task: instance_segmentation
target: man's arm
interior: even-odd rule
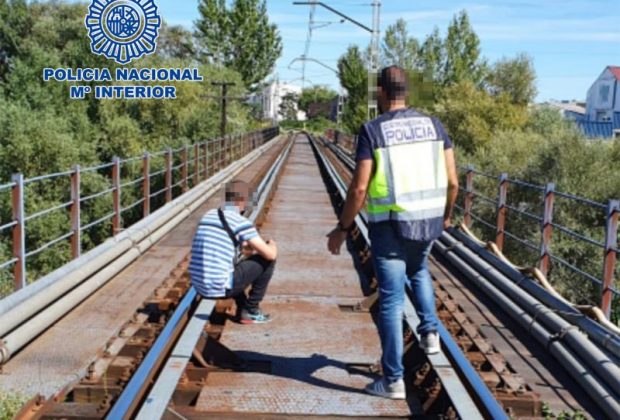
[[[452,213],[458,194],[458,178],[454,155],[453,149],[449,148],[444,151],[448,181],[447,200],[444,215],[444,228],[448,228],[451,224]]]
[[[275,241],[271,240],[265,242],[259,235],[252,238],[247,241],[252,249],[256,251],[262,257],[269,261],[274,261],[277,257],[277,249]]]
[[[357,162],[352,181],[348,189],[347,195],[343,210],[340,219],[341,226],[348,228],[353,225],[356,216],[363,206],[365,201],[367,191],[373,169],[374,161],[371,159],[365,159]]]

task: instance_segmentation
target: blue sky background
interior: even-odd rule
[[[421,41],[437,25],[443,35],[453,15],[463,9],[467,10],[475,30],[481,40],[482,54],[492,62],[505,56],[510,57],[522,51],[533,57],[537,75],[538,101],[553,99],[585,99],[587,89],[607,65],[620,65],[620,0],[477,0],[468,1],[452,0],[437,1],[395,0],[382,0],[381,23],[382,32],[400,17],[408,22],[409,31]],[[283,55],[278,61],[276,71],[280,79],[286,81],[300,78],[300,72],[288,69],[289,62],[303,53],[306,38],[309,6],[294,6],[291,0],[266,0],[271,20],[278,25],[283,41]],[[349,23],[339,24],[337,16],[318,6],[315,21],[333,21],[337,22],[314,31],[309,55],[335,68],[338,58],[350,44],[356,43],[365,47],[370,39],[370,34]],[[191,29],[198,16],[197,0],[158,0],[163,18],[170,24],[179,24]],[[328,4],[370,26],[371,14],[370,0],[323,0]],[[336,88],[338,84],[336,76],[330,71],[312,63],[307,64],[307,79],[316,84],[326,84]]]

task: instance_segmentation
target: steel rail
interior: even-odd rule
[[[24,185],[28,185],[39,181],[71,175],[74,171],[63,171],[65,172],[60,172],[49,174],[38,176],[32,178],[26,179],[24,179]]]
[[[481,412],[477,409],[475,404],[461,382],[454,380],[455,373],[446,371],[447,367],[456,367],[478,398],[488,416],[494,419],[508,419],[503,409],[467,359],[446,329],[442,326],[437,329],[442,342],[449,357],[454,363],[448,366],[444,363],[445,357],[443,350],[435,357],[429,359],[455,407],[460,418],[484,418]],[[342,199],[346,199],[346,190],[342,189],[343,182],[315,142],[311,141],[324,166],[338,188],[339,193]],[[415,324],[414,318],[415,310],[405,310],[405,321],[411,321],[410,326]],[[360,220],[357,215],[355,223],[360,227]],[[406,304],[411,305],[411,301],[407,299]],[[364,237],[369,246],[368,237]],[[368,230],[364,223],[363,229]],[[471,412],[474,406],[476,412]],[[415,332],[415,325],[413,330]]]
[[[202,299],[183,332],[178,342],[173,349],[171,357],[167,359],[163,368],[139,412],[135,418],[148,420],[162,417],[169,401],[184,370],[192,355],[193,350],[215,305],[214,300]],[[168,323],[143,361],[138,368],[106,417],[111,420],[133,418],[135,409],[145,391],[145,386],[150,378],[155,376],[158,363],[169,346],[172,334],[181,319],[181,315],[177,316],[177,310],[185,314],[197,295],[194,288],[190,287],[187,295],[191,295],[191,300],[186,302],[186,296],[173,315],[174,327],[168,328]],[[277,172],[281,170],[284,161],[288,155],[294,142],[290,142],[288,146],[283,150],[259,185],[260,197],[258,205],[248,218],[253,223],[263,209],[270,191],[274,184]]]
[[[266,142],[239,160],[231,164],[224,170],[169,203],[109,240],[25,288],[0,301],[0,335],[4,343],[0,353],[0,364],[5,363],[10,357],[53,323],[67,313],[124,269],[137,258],[144,253],[155,243],[184,220],[213,194],[222,182],[229,180],[268,149],[273,146],[275,142]]]
[[[112,192],[115,190],[115,187],[112,187],[105,190],[83,197],[80,198],[80,203],[82,203],[99,197]]]
[[[55,211],[65,209],[73,204],[73,201],[69,201],[61,204],[32,214],[25,217],[23,218],[24,222],[26,222],[39,217],[46,215]]]

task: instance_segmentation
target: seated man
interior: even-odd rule
[[[207,298],[234,298],[237,306],[237,317],[241,323],[248,324],[269,322],[272,318],[260,310],[259,306],[265,295],[274,270],[277,253],[276,243],[272,240],[264,241],[250,221],[242,215],[245,210],[250,193],[248,184],[238,179],[225,184],[225,204],[223,208],[210,210],[202,218],[192,243],[192,252],[189,269],[192,284],[200,296]],[[239,247],[243,248],[243,258],[239,261]],[[244,291],[251,286],[248,296]]]

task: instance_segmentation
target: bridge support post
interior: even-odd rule
[[[199,183],[200,167],[200,155],[199,157],[200,152],[200,148],[198,143],[197,143],[195,144],[194,145],[194,162],[193,183],[193,187],[194,187]]]
[[[112,179],[113,189],[112,193],[113,197],[113,207],[114,215],[112,220],[113,222],[113,236],[120,232],[121,226],[121,193],[120,170],[120,160],[118,157],[114,157],[113,161],[112,172]]]
[[[499,190],[497,210],[497,214],[496,235],[495,242],[500,251],[502,251],[504,246],[505,238],[505,228],[507,208],[506,207],[507,190],[508,186],[508,177],[507,173],[502,173],[499,178]]]
[[[169,147],[166,152],[165,159],[166,170],[165,175],[165,191],[166,189],[165,198],[166,202],[170,202],[172,199],[172,151]]]
[[[204,142],[204,153],[202,157],[203,159],[203,180],[207,179],[209,174],[208,171],[208,141]]]
[[[11,181],[15,183],[12,189],[12,214],[15,224],[12,229],[13,243],[13,257],[17,260],[13,266],[14,278],[14,283],[15,291],[26,286],[26,269],[25,260],[26,256],[25,243],[25,224],[24,201],[24,179],[22,174],[14,174]]]
[[[606,215],[605,249],[603,275],[603,280],[601,302],[601,309],[609,320],[611,309],[611,305],[613,297],[612,289],[614,281],[614,274],[616,262],[616,257],[618,237],[618,220],[620,209],[620,201],[616,200],[610,200],[608,204]]]
[[[545,188],[544,207],[543,219],[541,227],[541,242],[539,266],[540,271],[547,277],[551,261],[549,248],[551,242],[553,226],[552,224],[553,216],[554,199],[555,193],[554,194],[555,185],[552,183],[548,183]]]
[[[81,255],[81,225],[80,186],[81,181],[80,166],[75,164],[71,177],[71,203],[70,210],[72,230],[71,242],[72,258],[75,259]]]
[[[188,148],[186,144],[183,148],[182,153],[182,174],[181,172],[182,180],[182,192],[185,193],[188,189]]]
[[[474,196],[473,191],[474,167],[473,165],[468,165],[467,169],[466,178],[466,192],[464,204],[464,222],[467,227],[471,227],[472,223],[472,218],[471,216]]]
[[[143,175],[143,183],[142,187],[143,193],[143,217],[147,217],[150,213],[150,159],[150,155],[147,151],[143,156],[143,165],[142,169]]]

